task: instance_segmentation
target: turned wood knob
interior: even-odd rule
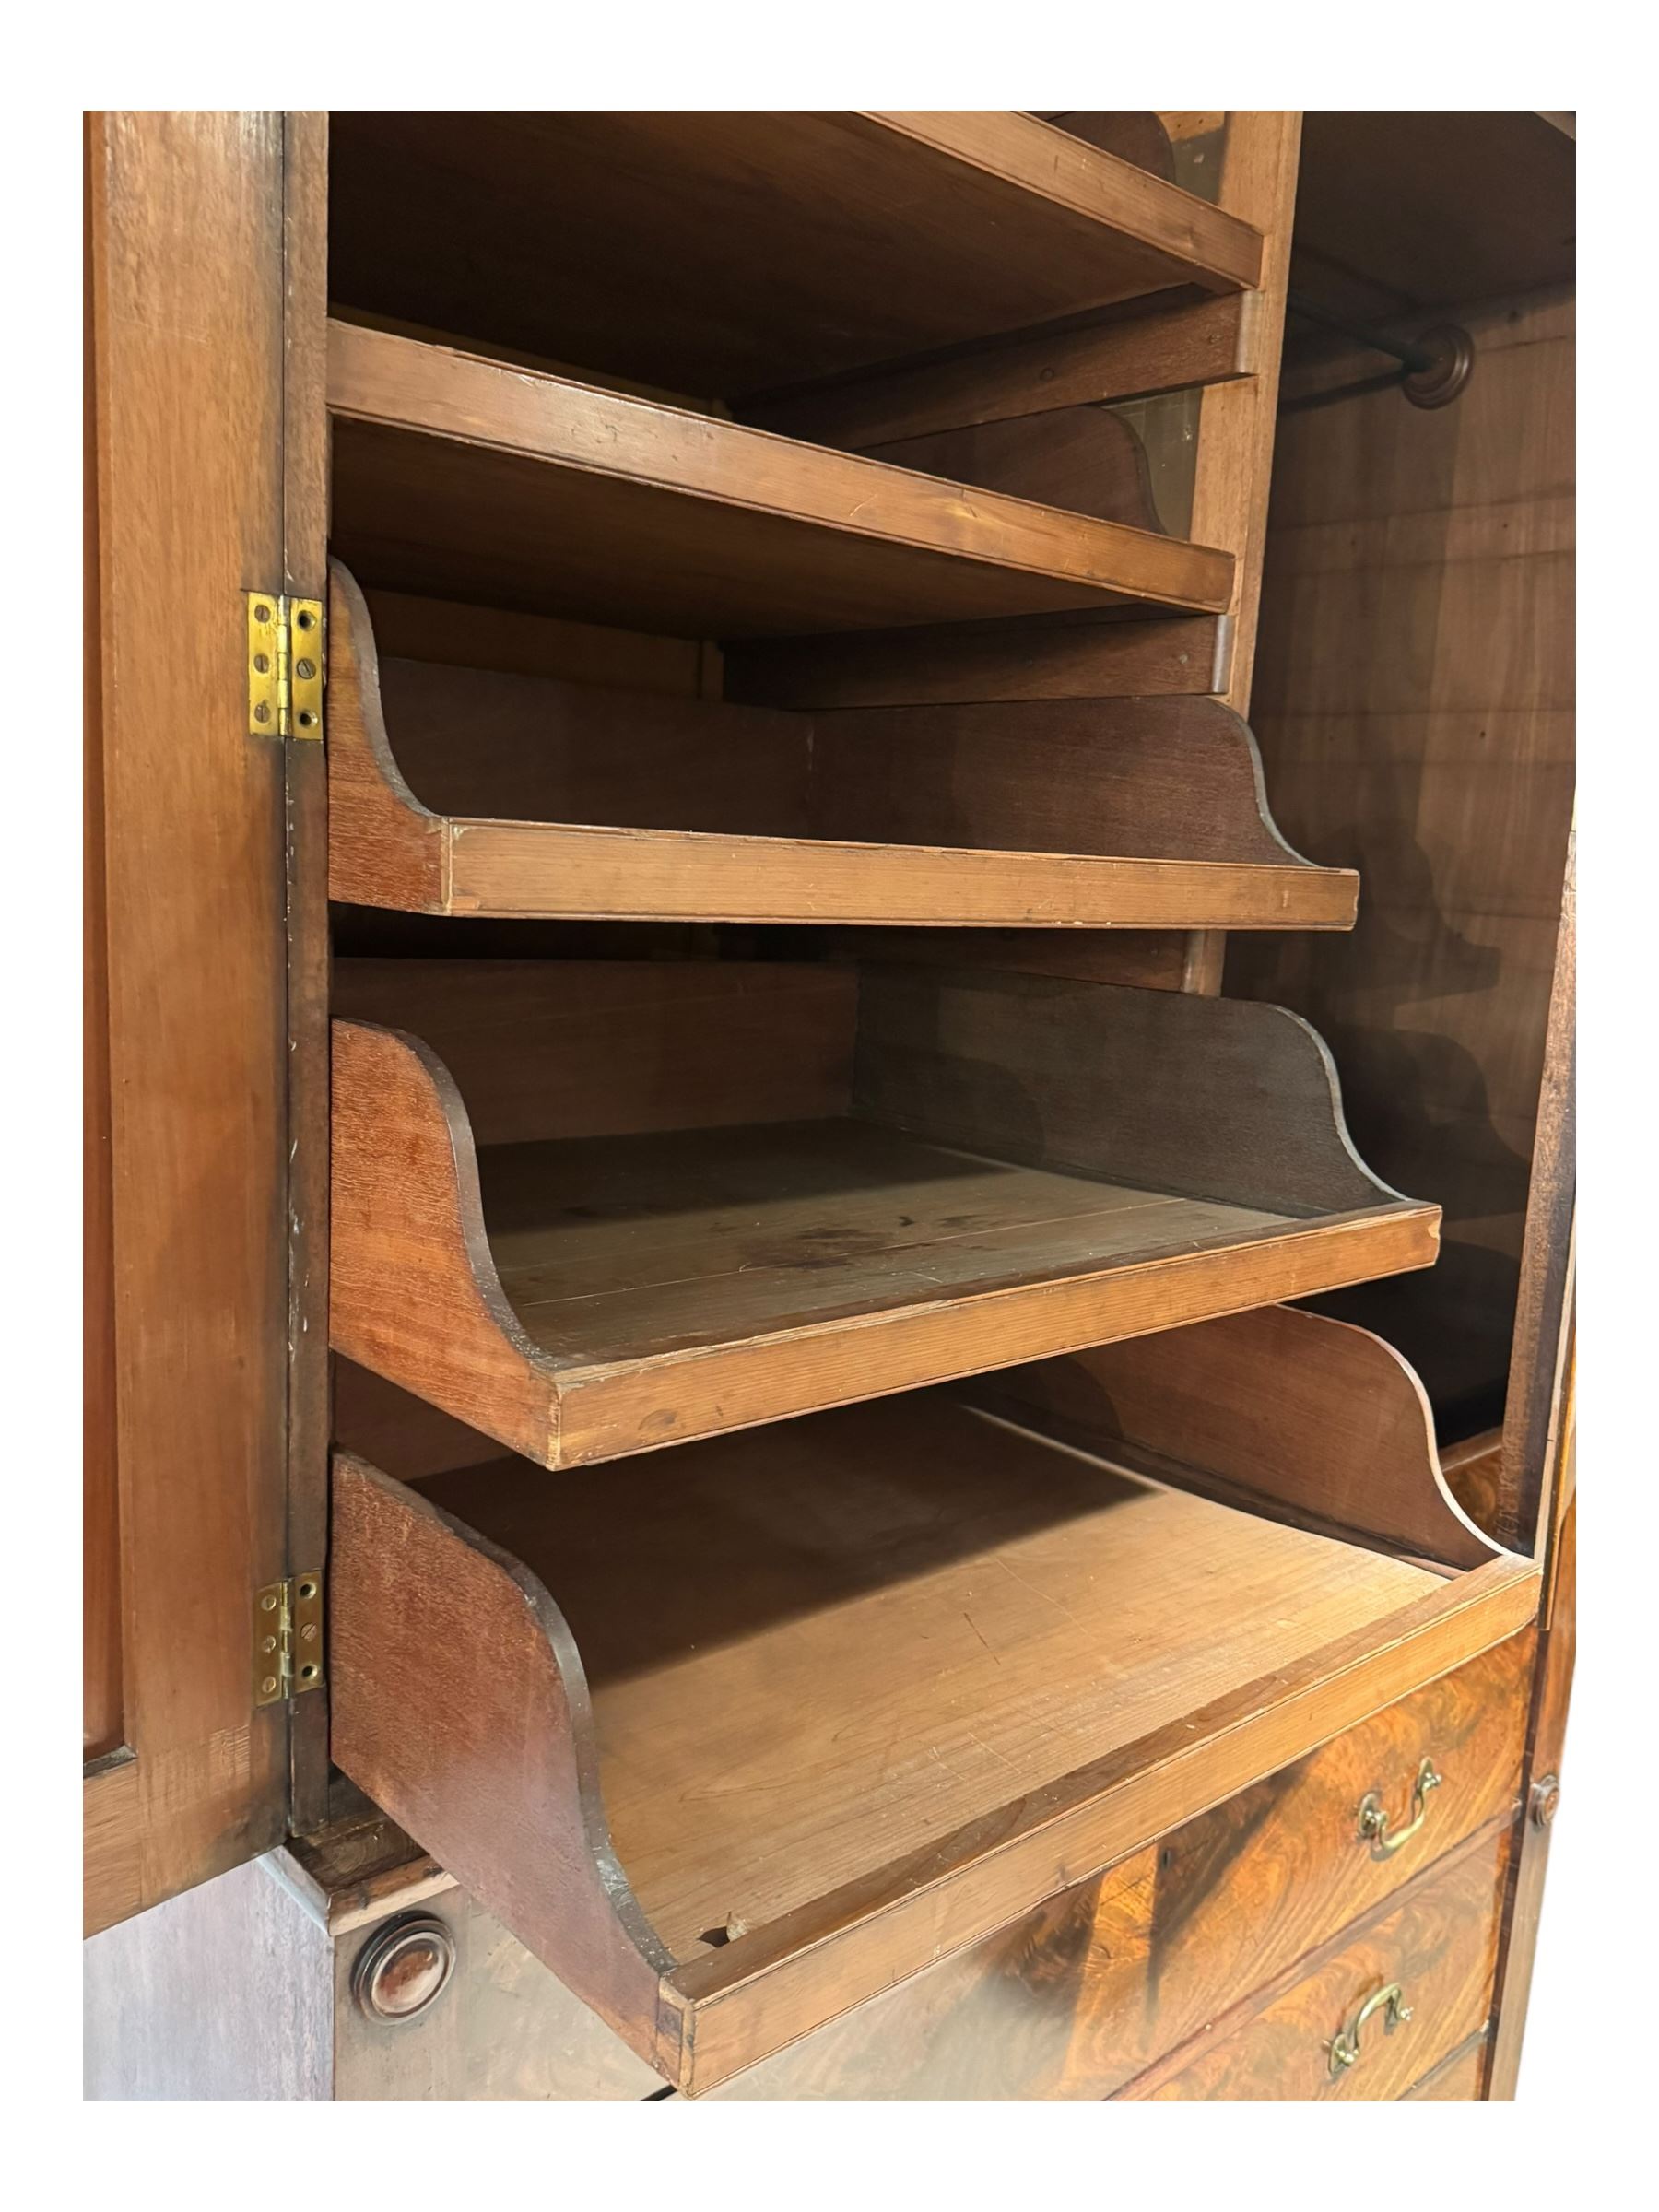
[[[353,1971],[353,1990],[360,2009],[372,2020],[398,2022],[406,2020],[425,2010],[440,1994],[453,1970],[456,1947],[446,1924],[430,1915],[410,1915],[386,1924],[368,1939]]]

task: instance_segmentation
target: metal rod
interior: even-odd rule
[[[1383,353],[1400,361],[1409,371],[1423,372],[1435,365],[1436,357],[1419,347],[1404,343],[1361,327],[1324,309],[1298,292],[1290,291],[1286,300],[1290,312],[1345,335],[1369,349]]]
[[[1353,397],[1386,390],[1402,390],[1409,371],[1403,368],[1297,396],[1280,398],[1277,409],[1279,413],[1301,412],[1333,405]]]

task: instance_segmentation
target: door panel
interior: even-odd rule
[[[253,1594],[285,1571],[287,1119],[283,764],[279,741],[248,737],[243,590],[279,583],[282,571],[283,122],[279,113],[129,113],[91,116],[88,135],[88,298],[94,431],[88,639],[89,1030],[96,1176],[89,1217],[89,1462],[88,1590],[93,1623],[87,1724],[100,1753],[86,1786],[88,1926],[101,1927],[271,1845],[285,1827],[288,1712],[251,1707]]]

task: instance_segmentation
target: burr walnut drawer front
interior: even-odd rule
[[[1512,1824],[1500,1820],[1406,1886],[1390,1907],[1325,1947],[1308,1971],[1287,1980],[1242,2021],[1171,2053],[1125,2093],[1131,2100],[1215,2101],[1399,2100],[1484,2027],[1488,2019]]]
[[[1194,2047],[1270,1986],[1478,1833],[1502,1832],[1518,1791],[1533,1634],[1525,1630],[1115,1865],[708,2093],[740,2100],[1092,2100],[1119,2094],[1173,2049]],[[1375,2065],[1333,2093],[1369,2096],[1378,2077],[1397,2096],[1481,2022],[1465,2018],[1482,1969],[1460,1957],[1461,1998],[1451,2038],[1401,2079]],[[1320,2093],[1316,2067],[1299,2089],[1272,2092],[1250,2084],[1248,2070],[1217,2075],[1214,2097]],[[1319,2000],[1342,2002],[1361,1960],[1318,1986]],[[1416,2052],[1431,2034],[1427,2024],[1413,2039],[1383,2038],[1391,2052]],[[1370,2022],[1361,2038],[1369,2063],[1382,2027]],[[1459,1873],[1459,1898],[1476,1877]]]

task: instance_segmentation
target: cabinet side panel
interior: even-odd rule
[[[1360,872],[1359,926],[1339,944],[1240,934],[1230,942],[1227,991],[1289,1006],[1313,1021],[1341,1065],[1350,1128],[1363,1157],[1391,1183],[1442,1204],[1447,1225],[1441,1264],[1418,1284],[1346,1292],[1331,1310],[1385,1336],[1421,1373],[1447,1440],[1469,1435],[1502,1418],[1517,1300],[1532,1300],[1523,1241],[1531,1178],[1549,1147],[1549,1097],[1540,1101],[1573,789],[1573,323],[1571,299],[1536,296],[1448,312],[1473,335],[1477,368],[1455,405],[1423,411],[1387,388],[1323,403],[1324,384],[1364,379],[1378,359],[1355,348],[1299,359],[1280,429],[1253,714],[1277,821],[1296,849]],[[1512,1409],[1497,1539],[1531,1548],[1523,1485],[1536,1501],[1542,1433],[1517,1456]]]
[[[88,2100],[319,2100],[333,2095],[333,1947],[324,1924],[261,1864],[246,1865],[88,1940],[83,1947],[85,2009],[84,2094]]]
[[[362,1952],[384,1924],[339,1936],[335,1958],[336,2077],[335,2093],[337,2101],[641,2101],[663,2092],[664,2079],[464,1890],[453,1889],[418,1908],[442,1922],[456,1946],[453,1979],[427,2010],[405,2020],[387,2022],[368,2017],[352,1994],[352,1976]]]

